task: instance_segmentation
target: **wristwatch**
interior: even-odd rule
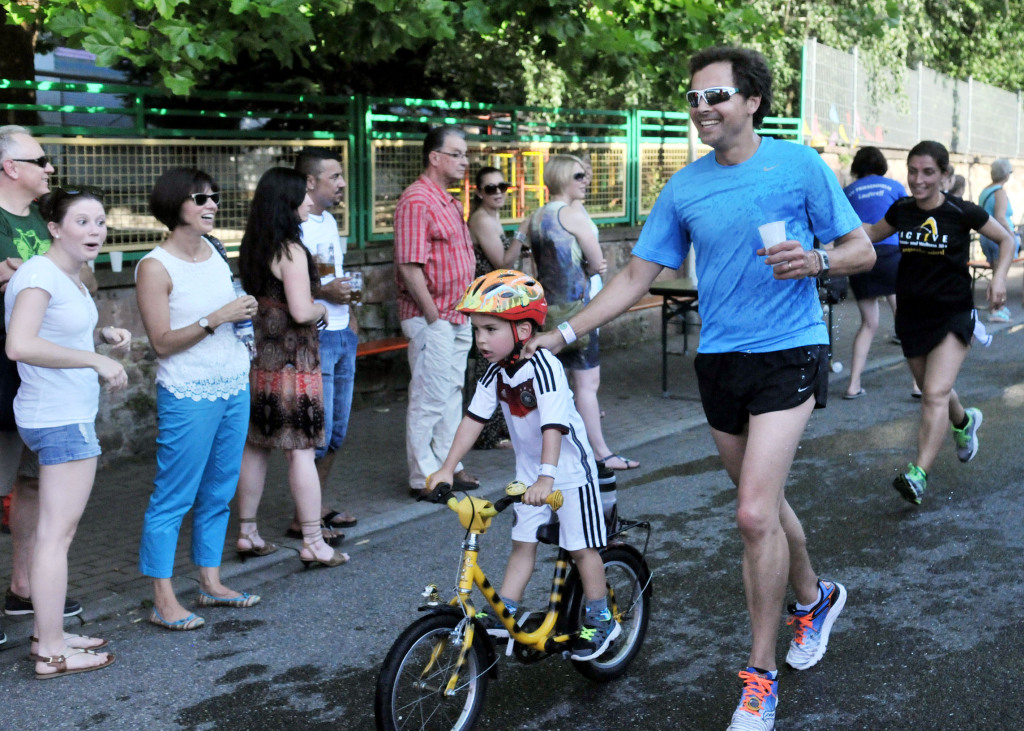
[[[814,253],[818,255],[822,267],[816,277],[823,282],[827,282],[830,276],[830,263],[828,253],[822,249],[813,249]]]
[[[207,318],[203,317],[198,320],[198,324],[208,333],[212,336],[215,332],[214,328],[211,327]]]

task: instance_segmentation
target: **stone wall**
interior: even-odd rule
[[[130,354],[124,358],[130,381],[127,389],[113,393],[102,392],[97,428],[104,450],[104,459],[153,452],[156,433],[155,379],[157,360],[146,338],[136,303],[132,267],[126,263],[124,271],[117,273],[101,266],[96,273],[101,288],[96,298],[102,325],[112,324],[129,329],[135,335]],[[401,334],[398,320],[392,246],[389,241],[360,250],[349,250],[345,266],[362,271],[364,276],[364,305],[354,309],[362,331],[361,341],[374,340]],[[405,400],[409,373],[405,350],[360,358],[358,363],[354,409]],[[643,340],[660,336],[660,308],[652,308],[624,315],[601,329],[601,347],[611,349],[625,347]],[[601,230],[602,247],[609,264],[607,280],[627,263],[640,228],[618,227]],[[665,277],[683,276],[685,272],[666,272]]]

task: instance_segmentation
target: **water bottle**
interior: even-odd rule
[[[246,347],[251,361],[256,355],[254,329],[251,319],[247,319],[242,321],[237,321],[233,323],[233,327],[235,335]],[[236,297],[241,297],[247,294],[244,290],[241,283],[237,278],[232,281]]]

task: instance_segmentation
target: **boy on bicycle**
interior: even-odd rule
[[[543,502],[557,487],[565,500],[559,512],[559,545],[571,554],[580,574],[586,597],[586,613],[579,636],[573,642],[571,656],[573,660],[589,660],[601,656],[622,630],[608,609],[604,565],[598,550],[606,544],[606,532],[594,456],[561,363],[549,351],[541,349],[529,361],[519,357],[523,346],[545,323],[547,307],[542,286],[535,279],[515,270],[498,270],[475,279],[455,308],[470,315],[478,352],[491,364],[481,378],[467,412],[458,427],[450,451],[440,469],[427,478],[427,488],[452,481],[455,467],[472,446],[499,404],[507,423],[516,458],[516,478],[530,486],[517,506],[512,531],[513,546],[499,595],[510,613],[514,617],[535,565],[538,529],[552,520],[552,510]],[[477,615],[492,636],[509,636],[497,618],[483,612]]]

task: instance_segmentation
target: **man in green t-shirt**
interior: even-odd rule
[[[50,247],[50,234],[34,202],[49,191],[49,176],[55,172],[39,144],[24,127],[0,126],[0,288],[4,288],[16,269],[24,260],[45,252]],[[0,496],[13,490],[9,520],[13,547],[11,584],[5,596],[4,608],[7,615],[32,615],[29,569],[38,519],[38,460],[24,446],[16,429],[13,416],[13,400],[20,382],[15,364],[8,359],[4,350],[6,333],[0,318]],[[65,617],[82,612],[80,603],[68,598],[65,607]],[[0,627],[0,645],[7,640]]]

